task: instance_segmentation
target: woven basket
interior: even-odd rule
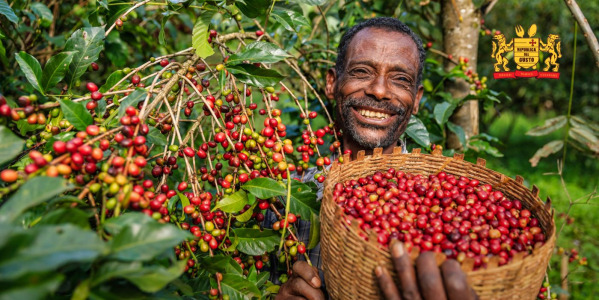
[[[506,197],[520,200],[524,208],[529,209],[538,220],[547,240],[542,246],[534,249],[533,253],[524,257],[524,252],[517,255],[506,265],[498,266],[498,258],[492,256],[485,269],[472,270],[473,262],[470,258],[462,262],[462,268],[467,274],[468,282],[481,299],[536,299],[555,243],[555,226],[549,198],[546,205],[538,198],[538,188],[534,185],[531,191],[523,185],[523,178],[519,176],[513,179],[485,167],[485,160],[479,158],[476,165],[463,160],[463,155],[456,155],[452,158],[443,156],[440,151],[434,151],[432,155],[421,154],[419,148],[408,154],[401,154],[401,148],[397,147],[393,154],[383,155],[380,148],[375,149],[373,155],[365,157],[364,151],[358,152],[356,160],[350,161],[348,154],[344,158],[344,164],[333,164],[325,182],[324,196],[320,214],[321,224],[321,252],[327,289],[332,299],[380,299],[381,297],[374,271],[375,266],[380,264],[386,266],[389,272],[396,278],[389,251],[381,247],[372,232],[364,232],[354,221],[350,227],[344,220],[343,209],[338,206],[333,199],[332,192],[336,183],[342,183],[348,180],[370,175],[378,171],[385,171],[392,167],[399,171],[425,175],[435,174],[441,171],[454,175],[477,179],[483,184],[491,184],[495,189],[503,192]],[[358,232],[370,235],[369,242],[359,237]],[[417,256],[416,251],[412,251],[411,256],[414,261]],[[438,262],[443,261],[444,255],[438,254]]]

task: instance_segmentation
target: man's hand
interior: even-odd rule
[[[469,300],[473,300],[478,298],[476,294],[470,287],[467,282],[465,273],[462,271],[458,262],[454,260],[447,260],[438,268],[436,262],[434,252],[424,252],[417,259],[415,269],[412,263],[407,252],[401,242],[396,242],[391,245],[392,260],[399,279],[399,286],[396,285],[393,279],[385,268],[379,266],[375,268],[375,273],[378,278],[380,288],[385,299],[390,300],[397,300],[401,299],[406,300],[423,299],[456,300],[460,299]]]
[[[317,268],[311,267],[306,261],[298,261],[293,266],[293,273],[288,281],[282,285],[275,299],[278,300],[297,299],[320,300],[324,300],[324,293],[320,290],[321,282]]]

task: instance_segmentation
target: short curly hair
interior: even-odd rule
[[[369,19],[354,26],[347,30],[341,39],[338,48],[338,54],[335,67],[336,72],[338,76],[345,71],[345,60],[348,46],[355,35],[361,30],[372,27],[385,29],[391,31],[403,33],[409,36],[415,44],[417,48],[419,56],[419,64],[417,80],[417,84],[420,85],[422,80],[423,67],[426,55],[421,39],[404,23],[395,18],[387,17],[381,17]]]

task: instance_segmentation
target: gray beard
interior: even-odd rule
[[[359,146],[365,149],[373,149],[379,147],[385,148],[398,142],[399,136],[398,130],[406,116],[406,108],[394,106],[387,102],[376,101],[368,98],[355,98],[351,97],[344,100],[341,108],[343,127],[347,132],[344,134],[349,134],[350,138],[356,142]],[[359,122],[352,112],[352,107],[355,107],[360,106],[389,111],[395,113],[397,116],[396,120],[389,126],[377,126],[379,125],[366,124]],[[376,138],[369,136],[361,136],[358,132],[358,126],[374,130],[384,130],[385,134],[380,138]]]

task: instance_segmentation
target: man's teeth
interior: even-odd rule
[[[372,111],[363,109],[360,109],[358,112],[363,116],[370,118],[386,119],[386,118],[390,117],[390,115],[385,113]]]

